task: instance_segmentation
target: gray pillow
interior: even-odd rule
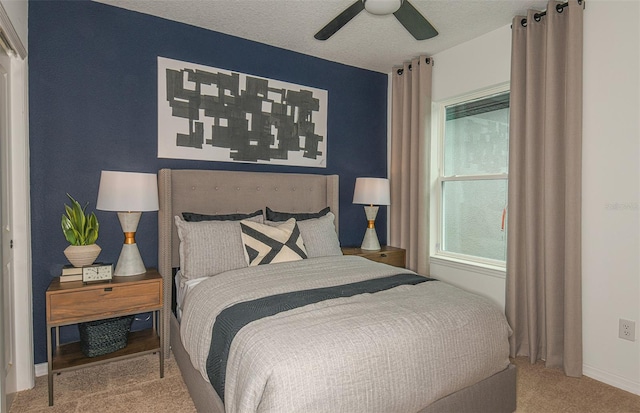
[[[334,256],[343,255],[340,246],[339,240],[334,225],[335,215],[328,211],[325,215],[318,218],[297,221],[307,254],[309,258],[328,256]],[[270,225],[277,225],[280,223],[267,221],[265,222]]]
[[[180,269],[183,276],[188,279],[192,279],[215,275],[225,271],[246,267],[247,265],[244,254],[244,249],[241,234],[240,221],[215,221],[187,222],[175,215],[174,219],[180,241],[179,251],[180,259]],[[257,222],[264,222],[261,215],[248,219]]]

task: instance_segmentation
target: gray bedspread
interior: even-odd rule
[[[430,282],[416,285],[407,285],[376,293],[323,301],[252,322],[238,332],[231,346],[228,359],[225,392],[226,412],[415,412],[438,399],[503,370],[508,364],[508,338],[510,330],[500,309],[488,300],[440,282]],[[217,275],[199,284],[186,298],[181,325],[181,337],[194,365],[208,382],[206,366],[213,324],[218,313],[233,304],[271,295],[306,289],[326,287],[393,275],[399,269],[353,256],[320,258],[241,269]]]
[[[282,312],[317,303],[325,300],[350,297],[360,294],[370,294],[397,287],[401,285],[414,285],[434,279],[414,274],[399,274],[395,276],[376,278],[355,283],[343,284],[336,286],[297,291],[269,296],[236,304],[225,309],[218,315],[213,327],[211,343],[207,364],[207,373],[210,381],[219,397],[224,401],[224,385],[226,373],[227,357],[234,338],[238,331],[248,324],[263,318],[276,315]]]

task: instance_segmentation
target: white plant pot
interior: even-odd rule
[[[80,267],[93,264],[96,259],[101,252],[101,248],[96,244],[90,244],[92,245],[77,246],[71,245],[67,247],[64,251],[65,255],[71,264],[76,267]]]

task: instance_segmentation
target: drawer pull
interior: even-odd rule
[[[379,257],[386,258],[387,256],[387,254],[383,253],[379,255],[381,256]]]
[[[113,291],[113,288],[112,287],[108,287],[103,289],[105,290],[103,291],[108,292]]]

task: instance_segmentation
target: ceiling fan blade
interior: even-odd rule
[[[400,8],[393,14],[397,19],[416,40],[425,40],[437,36],[438,34],[437,30],[423,17],[417,9],[406,0],[404,0]]]
[[[358,0],[342,12],[319,31],[313,36],[318,40],[326,40],[334,34],[354,17],[358,14],[364,9],[364,3],[360,0]]]

